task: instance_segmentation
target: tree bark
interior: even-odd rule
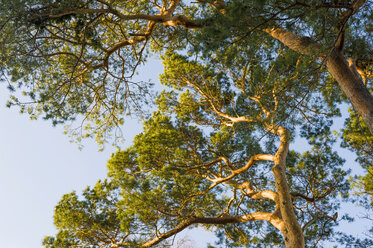
[[[274,175],[276,187],[279,199],[279,206],[282,220],[284,221],[285,227],[282,231],[286,248],[304,248],[304,238],[302,229],[299,223],[295,214],[292,199],[287,181],[286,174],[286,158],[288,153],[290,140],[290,135],[288,130],[282,127],[270,127],[271,132],[275,133],[280,135],[280,146],[275,156],[274,165],[272,169]]]
[[[342,90],[346,95],[353,107],[362,118],[370,131],[373,136],[373,97],[363,83],[362,79],[358,75],[358,73],[353,71],[353,70],[348,64],[346,60],[340,52],[333,50],[326,59],[326,65],[331,75],[333,76],[340,86]]]

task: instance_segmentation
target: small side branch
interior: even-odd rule
[[[331,216],[324,214],[317,214],[302,227],[303,232],[305,232],[307,228],[308,228],[312,225],[316,223],[317,220],[324,218],[328,219],[328,221],[333,220],[333,221],[337,221],[338,215],[337,211],[333,216]]]
[[[225,177],[210,178],[210,180],[216,184],[223,183],[228,181],[234,178],[235,176],[240,174],[246,171],[252,167],[255,163],[255,162],[263,160],[264,161],[274,161],[275,157],[273,155],[267,154],[257,154],[259,155],[252,156],[246,164],[242,167],[238,169],[234,170],[233,169],[231,173],[229,176]]]
[[[210,97],[196,84],[187,79],[185,79],[185,82],[197,90],[209,103],[213,111],[219,116],[225,119],[228,119],[232,124],[240,122],[253,122],[257,120],[255,118],[251,118],[247,116],[237,116],[237,117],[229,115],[221,111],[221,108],[217,106],[211,97]]]
[[[253,199],[257,199],[255,200],[266,198],[264,199],[269,199],[273,201],[277,204],[278,202],[278,194],[274,191],[270,190],[266,190],[260,191],[258,192],[253,189],[252,184],[250,181],[248,181],[241,183],[237,183],[232,180],[227,182],[228,183],[236,188],[241,190],[243,194],[248,196]]]

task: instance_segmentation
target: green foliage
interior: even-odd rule
[[[121,210],[117,206],[119,200],[118,189],[113,183],[106,181],[99,181],[93,188],[87,187],[80,198],[75,192],[64,195],[55,208],[54,223],[59,231],[55,237],[44,237],[43,245],[48,248],[56,248],[80,246],[93,247],[108,247],[112,243],[125,243],[129,247],[136,242],[136,237],[130,235],[130,227],[132,232],[137,228],[126,224],[121,225],[118,214]]]
[[[256,67],[251,78],[258,84],[263,84],[260,66],[270,66],[277,56],[276,65],[288,84],[292,77],[300,72],[304,75],[314,74],[305,78],[313,87],[313,81],[327,82],[325,72],[316,64],[310,65],[312,60],[296,60],[299,56],[263,34],[260,30],[273,24],[286,26],[290,31],[309,36],[327,48],[335,43],[341,9],[327,6],[332,2],[316,1],[305,3],[286,0],[280,1],[248,1],[236,0],[227,2],[222,13],[222,7],[212,7],[212,1],[198,1],[198,5],[182,1],[176,11],[193,18],[205,27],[199,31],[192,32],[178,28],[174,29],[158,24],[153,28],[151,38],[130,46],[124,45],[115,53],[110,50],[122,41],[140,37],[146,32],[148,22],[142,18],[127,19],[116,15],[116,11],[129,16],[140,14],[153,15],[158,14],[161,1],[111,1],[106,3],[95,0],[63,1],[42,0],[24,1],[19,0],[2,2],[0,21],[3,35],[0,41],[1,46],[0,67],[4,76],[10,80],[9,89],[21,88],[24,96],[15,95],[11,97],[8,106],[19,105],[21,113],[27,113],[34,119],[40,116],[51,121],[54,125],[67,123],[66,132],[79,140],[83,138],[94,137],[100,144],[109,139],[118,127],[123,124],[125,115],[142,112],[150,99],[144,96],[149,95],[148,83],[133,82],[132,78],[139,64],[143,63],[151,54],[148,45],[155,51],[187,49],[195,54],[200,52],[205,60],[222,60],[226,65],[235,64],[241,70],[247,63]],[[371,53],[369,25],[372,18],[368,3],[360,12],[351,18],[346,36],[346,53],[352,56],[367,57]],[[341,99],[337,89],[330,82],[319,89],[332,107]],[[69,123],[77,120],[82,123],[77,127]],[[101,13],[100,9],[114,10],[114,12]],[[298,61],[297,70],[293,70],[295,61]],[[237,53],[243,53],[240,59],[236,57]],[[306,86],[298,92],[305,91]]]
[[[353,151],[358,155],[358,162],[365,168],[369,168],[373,163],[373,138],[370,134],[368,129],[362,119],[355,114],[350,108],[350,117],[346,120],[345,127],[343,131],[343,141],[342,146],[348,148]]]

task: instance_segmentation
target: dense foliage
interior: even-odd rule
[[[55,209],[55,223],[59,233],[54,237],[47,237],[43,243],[46,247],[135,247],[166,246],[169,238],[186,228],[200,226],[215,232],[221,245],[237,247],[314,247],[326,241],[366,247],[372,244],[371,240],[358,240],[333,230],[340,220],[349,220],[348,216],[338,216],[341,201],[350,199],[349,171],[342,168],[344,161],[333,149],[337,137],[332,131],[333,118],[340,116],[339,104],[351,102],[356,111],[352,110],[341,133],[343,146],[357,153],[359,162],[368,173],[352,181],[365,200],[360,202],[367,206],[372,205],[373,141],[369,119],[359,104],[372,98],[373,18],[372,1],[315,1],[271,0],[189,1],[53,0],[1,1],[0,20],[3,35],[0,39],[0,68],[10,90],[16,91],[8,106],[19,105],[21,112],[28,112],[32,118],[42,117],[58,124],[79,120],[79,127],[66,129],[76,138],[93,137],[101,144],[123,123],[126,115],[139,113],[145,117],[143,132],[135,137],[132,147],[116,152],[108,162],[108,180],[86,189],[80,197],[74,192],[64,196]],[[154,96],[150,90],[151,83],[134,81],[138,67],[154,55],[161,55],[164,67],[160,80],[167,89]],[[300,137],[308,141],[309,150],[299,154],[292,143]],[[144,109],[156,109],[151,115],[143,115]],[[348,89],[353,82],[358,93],[351,93]],[[18,87],[24,95],[16,97]]]

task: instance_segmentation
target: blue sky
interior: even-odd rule
[[[1,118],[0,129],[0,194],[1,201],[0,208],[0,248],[19,248],[23,247],[32,248],[41,247],[40,239],[45,235],[54,232],[52,215],[54,207],[63,194],[75,190],[80,191],[88,185],[93,185],[100,178],[106,177],[106,162],[113,150],[110,146],[103,152],[98,152],[97,145],[91,142],[87,144],[83,150],[79,151],[77,145],[69,143],[68,137],[62,134],[62,127],[52,128],[49,122],[39,121],[30,121],[26,115],[22,116],[14,109],[5,109],[3,101],[6,97],[6,92],[2,87],[0,95],[1,102],[0,113]]]
[[[4,107],[9,93],[4,86],[0,84],[0,197],[0,248],[40,248],[43,236],[55,234],[55,230],[53,226],[53,209],[63,194],[68,193],[75,189],[78,193],[88,185],[94,185],[98,179],[106,178],[106,163],[111,153],[115,152],[116,148],[107,146],[103,152],[98,152],[99,147],[93,142],[86,142],[83,150],[79,150],[77,144],[70,143],[68,137],[63,134],[63,127],[54,127],[48,122],[40,120],[30,121],[27,115],[20,115],[16,108],[9,109]],[[142,80],[150,79],[157,80],[162,67],[160,61],[155,59],[140,71]],[[179,237],[185,237],[193,240],[195,247],[203,247],[206,242],[211,240],[211,234],[207,235],[199,230],[180,234]],[[123,130],[127,141],[125,145],[129,144],[135,134],[141,130],[141,126],[135,121],[130,121]],[[367,221],[354,224],[343,225],[343,230],[351,230],[356,234],[360,233],[368,225]],[[357,167],[353,160],[354,156],[346,150],[340,150],[342,156],[347,159],[346,166]],[[344,206],[345,211],[353,209],[354,214],[362,215],[362,211],[352,205]],[[299,148],[303,143],[296,143]]]

